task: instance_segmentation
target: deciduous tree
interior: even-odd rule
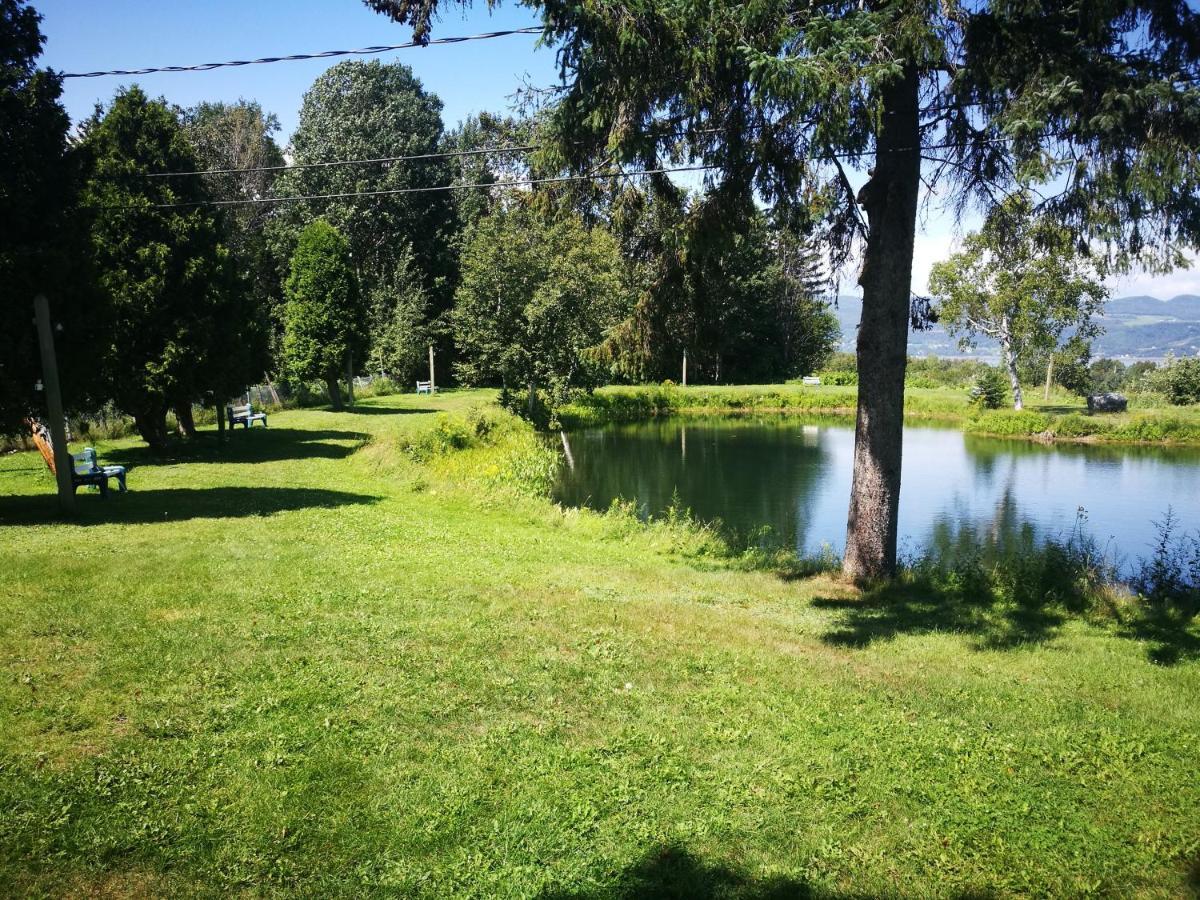
[[[450,184],[455,173],[449,159],[433,157],[443,149],[442,101],[426,91],[407,65],[376,62],[344,61],[319,76],[305,95],[290,151],[295,166],[278,179],[274,187],[276,195],[343,195],[393,191],[365,196],[341,196],[279,206],[273,230],[277,244],[288,258],[301,230],[316,218],[324,219],[346,237],[362,290],[372,309],[371,321],[386,327],[371,337],[382,344],[372,356],[393,366],[414,355],[430,324],[450,308],[457,270],[453,242],[458,224],[451,192],[401,193],[406,190]],[[412,332],[401,353],[396,353],[396,319],[409,321],[416,312],[420,329]],[[401,156],[425,156],[418,159],[350,165],[319,165],[342,160],[384,159]]]
[[[587,228],[576,214],[566,212],[551,216],[523,196],[512,197],[475,225],[462,258],[462,277],[453,318],[457,342],[464,355],[457,367],[459,376],[468,383],[499,383],[507,392],[526,391],[531,399],[543,390],[553,405],[563,402],[572,388],[593,386],[599,372],[589,353],[623,314],[627,296],[618,244],[604,228]]]
[[[1078,255],[1071,233],[1064,227],[1034,215],[1030,198],[1023,194],[1011,197],[991,215],[981,230],[966,237],[963,250],[931,268],[930,291],[940,299],[937,314],[951,335],[960,337],[960,345],[967,348],[981,336],[993,339],[1000,345],[1003,368],[1008,376],[1015,410],[1024,408],[1018,367],[1031,353],[1055,353],[1064,333],[1086,342],[1100,330],[1095,318],[1101,311],[1108,294],[1088,258]]]

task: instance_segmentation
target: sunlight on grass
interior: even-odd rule
[[[557,897],[1076,894],[1183,895],[1198,861],[1200,660],[1155,666],[1140,643],[1080,621],[1064,621],[1042,640],[989,647],[969,625],[970,597],[948,612],[917,586],[885,608],[825,575],[795,578],[727,556],[685,522],[646,527],[629,515],[560,510],[538,495],[537,438],[497,413],[474,413],[491,393],[372,398],[355,411],[295,410],[272,415],[271,428],[240,431],[219,447],[210,433],[157,461],[128,439],[97,448],[130,467],[130,493],[107,500],[81,492],[79,522],[54,523],[52,485],[34,453],[0,457],[0,665],[0,880],[12,894],[250,894]],[[871,640],[838,640],[856,627]]]

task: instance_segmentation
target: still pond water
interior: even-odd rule
[[[843,547],[851,476],[853,429],[846,421],[776,417],[670,420],[588,429],[567,434],[571,462],[563,467],[555,498],[568,505],[605,509],[616,499],[633,500],[644,515],[660,515],[676,501],[703,520],[719,520],[729,529],[746,535],[765,526],[804,555]],[[1038,537],[1068,537],[1083,507],[1087,532],[1125,564],[1148,554],[1156,535],[1155,523],[1171,507],[1184,530],[1200,530],[1200,449],[1138,446],[1045,445],[1024,441],[973,437],[949,428],[906,427],[899,530],[902,553],[916,553],[949,530],[973,529],[980,532],[1033,531]]]

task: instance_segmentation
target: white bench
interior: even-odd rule
[[[431,394],[438,391],[438,388],[429,381],[416,381],[416,394]]]
[[[806,376],[802,378],[802,384],[812,386],[819,386],[821,382],[820,378],[816,376]]]

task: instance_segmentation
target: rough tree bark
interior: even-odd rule
[[[920,146],[917,69],[908,65],[901,76],[881,89],[882,124],[878,133],[876,167],[857,197],[868,217],[868,234],[860,283],[863,289],[863,309],[857,340],[857,359],[859,379],[853,476],[843,574],[857,581],[890,576],[895,573],[902,451],[904,382],[906,368],[911,276],[920,180]]]
[[[326,379],[326,384],[331,406],[333,410],[341,410],[343,407],[340,389],[336,376]]]
[[[181,436],[192,437],[196,437],[196,429],[192,405],[190,401],[181,401],[174,406],[174,410],[176,418],[178,431]]]
[[[164,450],[167,443],[166,404],[157,404],[147,403],[133,414],[135,425],[143,440],[156,452]]]

